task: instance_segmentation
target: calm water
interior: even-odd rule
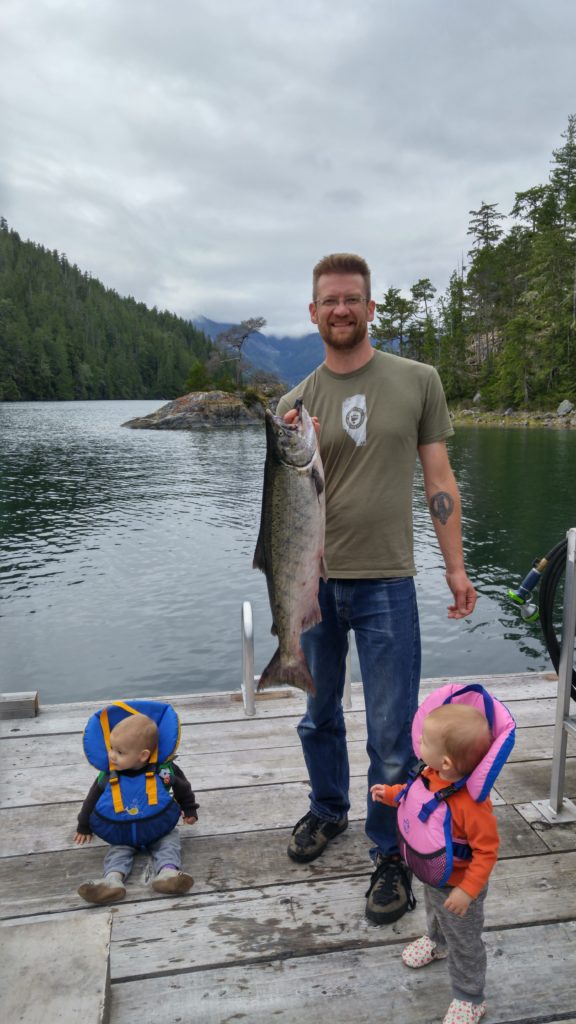
[[[243,599],[253,601],[258,672],[274,650],[264,577],[250,567],[259,523],[265,433],[261,427],[200,433],[133,431],[120,427],[125,420],[157,409],[159,402],[0,404],[0,689],[11,691],[38,689],[43,702],[227,689],[240,686],[240,610]],[[575,523],[576,432],[459,429],[450,445],[451,459],[462,490],[467,566],[481,596],[474,616],[468,622],[450,623],[445,616],[450,597],[443,578],[442,565],[418,480],[415,497],[417,581],[423,633],[423,676],[508,672],[551,667],[537,627],[524,624],[504,597],[507,586],[520,580],[535,557],[545,553]]]

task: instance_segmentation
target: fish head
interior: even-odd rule
[[[288,466],[304,467],[311,461],[317,451],[317,441],[316,432],[311,417],[303,405],[301,400],[297,400],[295,407],[298,413],[292,423],[287,423],[282,416],[276,416],[270,410],[266,410],[266,426],[267,448],[269,455]]]

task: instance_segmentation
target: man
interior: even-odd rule
[[[290,422],[297,414],[293,403],[299,396],[316,421],[325,473],[327,518],[325,553],[329,581],[319,581],[322,622],[302,635],[302,645],[317,689],[298,728],[311,785],[310,811],[296,824],[287,850],[296,862],[309,862],[321,854],[329,841],[348,827],[349,769],[342,701],[349,629],[354,629],[365,696],[369,762],[366,832],[372,843],[374,869],[367,894],[366,916],[376,924],[392,923],[413,906],[409,874],[398,855],[394,809],[370,800],[370,786],[402,782],[413,762],[410,727],[417,708],[420,673],[420,638],[414,582],[412,492],[416,455],[420,457],[428,503],[446,568],[446,579],[453,596],[447,617],[459,619],[472,614],[477,596],[465,572],[462,548],[459,494],[444,442],[453,433],[440,379],[433,367],[374,350],[367,331],[376,309],[370,294],[370,271],[363,258],[342,252],[323,258],[314,269],[310,319],[317,325],[325,347],[325,362],[280,401],[277,412]]]

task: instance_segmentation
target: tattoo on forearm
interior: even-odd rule
[[[439,492],[430,499],[430,510],[432,515],[439,520],[442,525],[446,524],[454,509],[454,501],[448,492]]]

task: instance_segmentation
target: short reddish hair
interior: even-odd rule
[[[355,254],[349,253],[333,253],[322,258],[313,269],[313,301],[316,301],[318,280],[322,275],[334,273],[347,274],[359,274],[364,280],[367,302],[371,297],[371,274],[369,266],[363,258]]]
[[[492,737],[488,720],[480,710],[470,705],[453,702],[434,709],[425,719],[432,722],[437,736],[458,773],[466,775],[473,771],[488,751],[492,743]]]
[[[154,752],[158,739],[158,727],[152,719],[144,714],[139,713],[134,715],[129,715],[119,721],[110,733],[115,741],[128,744],[131,750],[140,751],[147,749]]]

